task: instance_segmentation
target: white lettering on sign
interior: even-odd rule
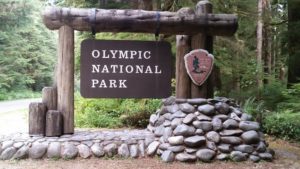
[[[128,81],[126,80],[114,80],[116,79],[105,80],[103,79],[99,81],[98,79],[91,79],[92,83],[91,88],[127,88],[126,82]]]
[[[129,74],[133,73],[138,74],[162,74],[162,70],[160,69],[158,65],[152,66],[146,65],[148,66],[142,65],[108,65],[92,64],[92,69],[91,73],[101,73],[105,74],[114,73],[122,73],[124,72]]]
[[[96,59],[99,58],[108,59],[112,58],[113,59],[145,59],[147,60],[151,58],[151,52],[149,51],[144,51],[126,50],[94,50],[91,52],[91,56]]]

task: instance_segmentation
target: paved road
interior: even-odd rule
[[[0,135],[7,135],[12,133],[21,132],[28,132],[28,108],[30,103],[32,102],[41,101],[41,99],[24,99],[20,100],[6,101],[0,102]]]
[[[41,99],[39,98],[37,99],[23,99],[19,100],[5,101],[1,101],[0,104],[0,114],[3,113],[19,110],[28,108],[29,104],[29,103],[34,102],[41,101]]]

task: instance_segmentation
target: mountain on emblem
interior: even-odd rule
[[[194,83],[199,86],[203,84],[206,81],[210,74],[212,70],[214,61],[214,56],[210,54],[205,50],[201,49],[197,49],[190,52],[184,56],[185,66],[188,74],[193,82]]]

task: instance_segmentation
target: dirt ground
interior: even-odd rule
[[[275,158],[277,158],[272,162],[265,162],[253,163],[248,161],[239,163],[233,162],[220,162],[216,161],[212,163],[204,163],[200,162],[194,163],[184,163],[174,162],[170,164],[163,163],[159,158],[127,159],[118,159],[104,158],[100,159],[96,158],[86,159],[82,159],[78,158],[74,160],[55,160],[51,159],[37,160],[32,160],[8,161],[0,161],[0,169],[183,169],[227,169],[300,169],[300,144],[287,142],[279,139],[269,138],[268,141],[270,145],[269,146],[275,150],[276,154]]]

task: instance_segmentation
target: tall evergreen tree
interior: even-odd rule
[[[289,46],[289,50],[288,71],[288,84],[291,85],[295,83],[299,83],[300,81],[300,31],[299,33],[300,25],[300,15],[299,11],[300,7],[300,1],[298,0],[288,0],[288,21],[289,19],[288,28],[288,35],[289,40],[288,42]]]
[[[7,0],[0,1],[0,71],[0,90],[4,90],[8,91],[18,89],[25,89],[40,90],[44,85],[51,85],[54,66],[53,68],[56,53],[55,36],[44,27],[40,16],[41,2],[37,0],[23,0],[19,1]]]

